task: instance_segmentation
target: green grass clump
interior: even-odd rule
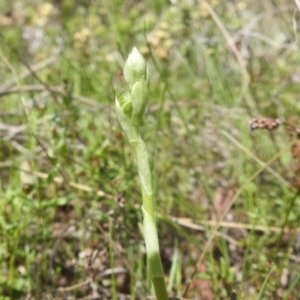
[[[151,75],[147,107],[140,126],[140,133],[148,147],[153,192],[158,219],[158,235],[163,268],[169,296],[191,299],[229,299],[232,291],[236,289],[237,299],[296,299],[300,287],[298,259],[299,213],[299,141],[288,128],[299,128],[299,54],[296,7],[281,0],[259,2],[201,1],[197,2],[133,1],[48,1],[25,1],[0,4],[0,98],[0,299],[61,299],[67,297],[105,299],[144,299],[153,293],[142,231],[143,217],[134,156],[117,120],[114,103],[116,91],[128,90],[122,71],[128,54],[135,45],[145,58]],[[275,131],[259,130],[249,133],[249,119],[262,116],[281,120],[289,125],[281,126]]]

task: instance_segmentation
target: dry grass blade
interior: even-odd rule
[[[295,3],[300,13],[300,0],[295,0]]]
[[[12,88],[1,90],[0,91],[0,97],[3,96],[16,93],[31,92],[35,92],[50,91],[53,93],[63,96],[67,96],[68,92],[62,87],[54,86],[48,86],[47,88],[43,85],[31,85],[27,86],[23,86]],[[75,93],[71,93],[71,97],[86,105],[94,107],[94,108],[103,109],[104,106],[98,103],[91,99]]]
[[[3,83],[0,87],[0,91],[4,91],[9,89],[11,88],[21,80],[31,75],[31,71],[27,70],[23,72],[16,78],[13,78]],[[58,58],[58,54],[60,53],[55,53],[55,54],[51,56],[43,61],[40,62],[35,65],[32,66],[32,70],[35,72],[36,72],[56,62]]]
[[[276,178],[287,187],[294,192],[296,191],[295,187],[293,186],[272,168],[260,159],[246,147],[243,145],[237,140],[229,133],[225,131],[222,131],[222,134],[225,136],[242,150],[250,157],[259,164],[267,170]]]

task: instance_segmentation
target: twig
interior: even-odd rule
[[[231,294],[231,298],[229,299],[233,300],[237,300],[237,296],[236,291],[233,290]]]
[[[73,181],[69,182],[68,183],[69,186],[77,189],[80,190],[91,193],[95,193],[99,196],[102,197],[104,196],[109,197],[107,196],[111,197],[113,196],[110,196],[104,192],[100,190],[96,190],[88,186],[79,183],[71,182]],[[47,179],[48,178],[48,174],[39,172],[37,171],[33,171],[35,172],[31,172],[31,174],[43,179]],[[65,182],[63,178],[59,177],[55,177],[54,176],[53,181],[60,184]]]
[[[242,35],[245,36],[258,39],[266,43],[271,46],[275,47],[275,48],[292,50],[293,51],[298,51],[298,47],[295,45],[291,43],[281,43],[274,41],[274,39],[268,37],[260,33],[256,32],[242,32]]]
[[[11,126],[1,123],[0,124],[0,131],[6,131],[8,132],[5,136],[1,137],[3,140],[10,140],[12,139],[18,134],[25,131],[27,129],[28,125],[27,125]],[[36,121],[36,124],[39,125],[45,122],[49,121],[54,118],[54,115],[47,115],[41,118]]]
[[[110,198],[114,198],[113,195],[110,195],[100,190],[96,190],[91,187],[78,183],[76,183],[71,181],[66,183],[68,184],[68,185],[76,189],[90,193],[94,193],[99,196],[102,197]],[[48,178],[48,174],[36,171],[30,171],[18,168],[21,172],[22,171],[29,173],[29,174],[45,180]],[[0,168],[8,168],[13,166],[13,162],[12,161],[8,161],[6,162],[0,162]],[[54,176],[53,181],[59,184],[64,183],[65,183],[64,179],[60,177],[55,177]]]
[[[30,75],[32,73],[28,70],[26,70],[22,73],[16,78],[15,77],[5,82],[0,86],[0,90],[6,90],[13,87],[14,85],[15,84],[22,79],[23,79]],[[34,72],[35,72],[47,66],[52,64],[56,61],[58,57],[58,53],[55,53],[55,54],[46,59],[47,60],[42,61],[31,67]]]
[[[3,96],[10,94],[24,92],[30,92],[47,91],[47,90],[52,92],[50,93],[60,94],[58,95],[67,96],[68,92],[63,88],[58,86],[48,86],[47,88],[43,85],[29,85],[27,86],[23,86],[7,89],[9,90],[0,90],[0,97]],[[103,108],[103,105],[98,104],[98,103],[91,99],[75,93],[71,93],[71,97],[75,98],[74,99],[79,101],[84,104],[92,106],[99,109]]]
[[[92,281],[91,279],[87,279],[87,280],[72,286],[66,287],[62,287],[58,288],[58,290],[56,291],[61,292],[65,292],[74,290],[86,285],[90,284]]]
[[[300,0],[295,0],[295,3],[300,13]]]
[[[203,225],[201,225],[193,223],[193,220],[189,218],[178,218],[171,216],[166,217],[173,222],[183,227],[203,232],[207,229],[203,226],[204,225],[211,225],[209,224],[205,224],[205,221],[200,221]],[[238,243],[236,240],[229,236],[225,234],[218,232],[217,231],[216,235],[226,240],[230,243],[234,245],[238,245]],[[158,213],[158,217],[162,219],[166,218]],[[219,225],[222,227],[227,227],[225,226]]]
[[[204,230],[204,226],[209,226],[214,227],[218,225],[219,227],[223,228],[227,228],[242,229],[251,230],[268,233],[272,232],[273,233],[289,233],[293,231],[293,229],[287,227],[283,228],[271,226],[270,227],[262,225],[254,225],[250,224],[240,223],[221,221],[221,222],[210,220],[203,220],[199,222],[202,225],[195,224],[191,218],[177,218],[172,216],[168,216],[168,218],[177,224],[185,227],[197,230]],[[300,234],[300,228],[297,228],[295,231]]]

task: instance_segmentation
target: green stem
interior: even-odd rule
[[[143,202],[143,208],[142,206],[144,217],[143,219],[144,237],[146,245],[149,268],[150,268],[151,279],[154,287],[157,300],[167,300],[168,298],[167,291],[164,279],[164,275],[162,265],[159,248],[158,236],[156,227],[156,223],[154,211],[154,201],[153,197],[152,184],[150,184],[150,189],[146,190],[144,187],[144,182],[143,178],[145,174],[144,174],[139,171],[144,170],[150,170],[148,157],[147,153],[144,153],[143,158],[143,167],[140,168],[138,158],[137,161],[138,166]],[[140,139],[139,142],[144,143],[142,139]],[[144,145],[143,145],[142,149],[146,151]],[[136,157],[138,157],[138,153],[135,151]],[[134,147],[135,150],[142,148]],[[152,180],[150,172],[150,183]]]
[[[157,300],[167,300],[168,298],[165,282],[163,277],[158,277],[160,278],[152,278],[152,282],[155,290],[155,295],[156,293]]]
[[[148,261],[151,277],[152,283],[153,283],[157,300],[168,300],[166,285],[165,286],[164,276],[160,254],[159,248],[158,237],[155,220],[146,210],[143,205],[144,223],[143,222],[144,233],[144,237],[146,245]],[[148,196],[145,200],[143,197],[143,202],[151,200]]]

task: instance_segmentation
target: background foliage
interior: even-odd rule
[[[114,99],[116,91],[126,89],[121,71],[128,54],[135,45],[147,59],[151,77],[149,104],[141,130],[150,152],[157,206],[159,233],[165,274],[170,295],[192,299],[227,299],[234,288],[239,299],[298,299],[300,286],[299,264],[300,238],[299,234],[300,200],[298,196],[300,161],[297,141],[282,125],[276,132],[260,131],[249,133],[248,120],[260,116],[275,118],[297,127],[300,109],[299,94],[300,75],[299,70],[298,20],[299,14],[294,3],[281,0],[253,1],[161,1],[109,1],[67,0],[53,1],[25,0],[0,3],[0,146],[0,299],[144,299],[152,293],[147,274],[144,243],[141,232],[141,196],[131,150],[123,136],[115,116]],[[216,222],[223,215],[222,223]]]

